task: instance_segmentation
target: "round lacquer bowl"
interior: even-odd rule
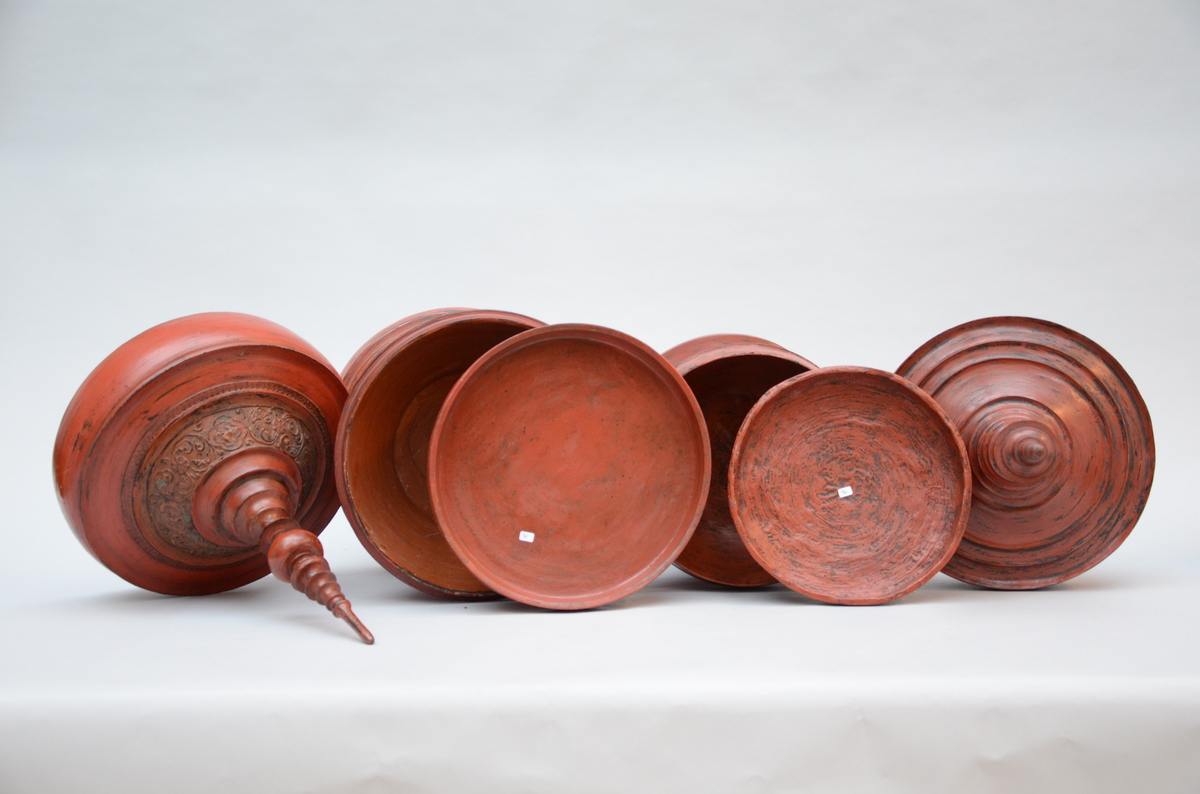
[[[538,320],[506,312],[458,308],[429,311],[405,319],[377,334],[356,353],[343,372],[350,393],[337,434],[335,475],[345,512],[361,543],[387,571],[423,592],[458,599],[490,598],[497,595],[466,568],[448,544],[434,514],[429,493],[428,459],[431,433],[444,400],[460,376],[487,350],[517,334],[542,325]]]
[[[193,520],[193,508],[202,483],[228,460],[263,454],[284,464],[297,488],[293,515],[303,529],[319,534],[339,508],[332,468],[333,435],[347,393],[336,371],[315,349],[287,329],[260,318],[231,312],[192,315],[158,325],[129,340],[101,362],[80,387],[64,415],[55,444],[54,469],[57,492],[64,514],[80,541],[104,565],[134,585],[164,594],[191,595],[227,591],[268,574],[268,555],[255,545],[230,546],[214,542]]]
[[[998,317],[970,322],[947,331],[922,346],[898,370],[934,397],[955,423],[967,445],[974,475],[974,502],[964,539],[945,573],[968,583],[999,589],[1033,589],[1065,581],[1091,568],[1112,553],[1131,532],[1147,502],[1156,462],[1150,414],[1132,381],[1117,361],[1096,343],[1060,325],[1028,318]]]
[[[430,454],[431,495],[435,512],[450,545],[473,573],[493,590],[526,604],[557,609],[584,609],[611,603],[648,584],[673,562],[692,534],[704,506],[710,472],[707,434],[697,402],[677,371],[651,348],[620,332],[587,325],[556,325],[528,331],[490,349],[462,376],[451,391],[434,428]]]
[[[783,382],[766,393],[748,414],[735,443],[730,468],[730,504],[733,517],[750,553],[771,574],[794,591],[827,603],[859,605],[884,603],[906,595],[933,577],[953,555],[966,525],[971,496],[971,478],[964,445],[946,415],[933,400],[905,380],[889,373],[854,366],[818,369]]]
[[[765,392],[782,381],[816,368],[810,361],[766,340],[750,336],[726,334],[701,337],[681,344],[667,351],[664,356],[682,375],[698,401],[706,423],[712,458],[711,480],[705,509],[692,538],[674,563],[677,567],[702,580],[733,587],[751,587],[773,584],[777,580],[761,567],[745,547],[730,513],[728,498],[729,464],[736,436],[746,415]]]

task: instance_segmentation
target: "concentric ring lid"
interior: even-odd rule
[[[637,340],[613,330],[587,325],[557,325],[526,331],[490,349],[458,380],[445,402],[433,432],[430,451],[430,485],[433,507],[445,536],[464,563],[484,583],[504,595],[527,604],[558,609],[584,609],[614,602],[649,583],[671,564],[691,536],[703,508],[709,479],[708,439],[699,407],[680,375],[661,356]]]
[[[793,377],[765,393],[748,415],[735,442],[730,469],[730,503],[732,515],[749,551],[767,571],[793,590],[823,602],[843,604],[877,604],[899,598],[929,580],[951,558],[964,530],[970,505],[971,479],[964,446],[945,414],[928,396],[895,374],[857,367],[828,367]]]
[[[1105,559],[1128,536],[1144,508],[1153,478],[1155,458],[1152,426],[1146,406],[1131,379],[1116,360],[1092,340],[1059,325],[1030,318],[998,317],[970,322],[944,332],[921,347],[897,370],[933,396],[956,424],[968,448],[974,476],[974,502],[965,538],[945,573],[969,583],[999,589],[1031,589],[1058,583],[1078,575]]]

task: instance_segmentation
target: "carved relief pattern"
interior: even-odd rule
[[[243,552],[211,544],[197,533],[192,522],[192,501],[196,488],[209,470],[232,453],[249,447],[272,447],[282,451],[297,461],[304,483],[314,482],[319,457],[312,430],[302,420],[280,407],[268,405],[227,405],[193,415],[180,431],[158,447],[148,460],[152,461],[148,477],[144,479],[146,513],[152,528],[166,544],[194,555],[205,557],[222,557]]]

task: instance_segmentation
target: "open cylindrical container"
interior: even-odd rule
[[[967,445],[974,474],[974,500],[964,540],[944,572],[965,582],[997,589],[1031,589],[1062,582],[1088,570],[1112,553],[1131,532],[1145,506],[1153,479],[1155,460],[1153,432],[1148,411],[1132,380],[1116,360],[1092,340],[1056,324],[1028,318],[1000,317],[977,320],[951,329],[924,344],[898,370],[930,394],[949,413]]]
[[[478,580],[504,595],[527,604],[554,609],[584,609],[611,603],[647,585],[672,563],[691,536],[704,506],[710,476],[708,438],[698,404],[681,376],[664,358],[642,343],[618,331],[587,325],[557,325],[531,330],[503,342],[481,356],[454,385],[436,422],[430,449],[430,487],[435,514],[451,546]]]
[[[772,584],[777,580],[761,566],[746,549],[730,513],[728,498],[729,464],[736,436],[748,412],[767,390],[783,381],[816,368],[810,361],[769,341],[751,336],[724,334],[701,337],[681,344],[667,351],[664,356],[682,375],[698,401],[707,427],[712,458],[711,481],[705,509],[691,540],[676,560],[676,566],[699,579],[728,586],[749,587]]]
[[[411,316],[378,333],[355,354],[343,372],[350,393],[337,434],[335,474],[345,514],[365,548],[389,572],[423,592],[452,598],[469,599],[495,597],[495,593],[476,578],[461,562],[446,541],[433,512],[429,494],[428,457],[432,429],[443,402],[460,376],[483,354],[508,338],[544,324],[536,320],[507,312],[456,308],[430,311]]]
[[[820,601],[839,604],[880,604],[903,596],[930,580],[951,558],[963,534],[970,508],[971,475],[964,445],[944,411],[930,397],[905,380],[888,372],[856,367],[828,367],[794,377],[769,390],[748,413],[735,443],[730,466],[730,510],[748,550],[767,571],[793,590]]]

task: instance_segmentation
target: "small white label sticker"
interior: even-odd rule
[[[535,540],[535,535],[533,532],[525,531],[521,531],[519,534],[519,540],[523,542],[531,543]]]
[[[843,499],[853,495],[853,491],[852,487],[847,485],[842,487],[838,488],[837,492],[839,497]]]

